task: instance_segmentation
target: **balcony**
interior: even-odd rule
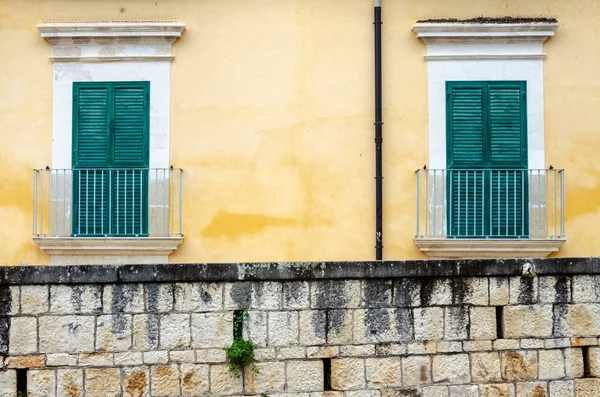
[[[182,206],[183,170],[174,168],[162,169],[47,169],[33,170],[33,241],[50,255],[52,264],[80,264],[167,263],[169,254],[182,243]]]
[[[416,233],[414,241],[421,251],[430,257],[439,258],[506,258],[543,257],[557,251],[566,242],[564,222],[564,169],[488,169],[432,170],[420,169],[416,171]]]

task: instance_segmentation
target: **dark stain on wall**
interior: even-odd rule
[[[534,287],[535,277],[521,277],[520,280],[518,299],[518,304],[531,304],[536,303],[537,299],[536,300]]]
[[[249,308],[251,304],[252,298],[251,294],[252,290],[252,283],[248,282],[242,282],[238,283],[234,283],[231,287],[230,293],[230,297],[236,305],[240,308]]]
[[[569,302],[571,298],[570,295],[570,288],[571,278],[567,276],[562,275],[556,277],[556,282],[554,287],[555,289],[555,302],[565,303]]]
[[[365,280],[363,283],[363,296],[362,303],[363,307],[369,307],[373,308],[380,307],[385,307],[390,305],[391,297],[391,284],[384,280]]]

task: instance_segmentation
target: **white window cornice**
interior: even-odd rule
[[[36,25],[42,37],[46,39],[55,45],[70,42],[81,44],[81,39],[88,38],[98,38],[119,40],[123,38],[139,39],[146,38],[153,38],[157,41],[171,43],[181,36],[182,33],[185,29],[185,25],[179,22],[133,22],[129,23],[121,22],[109,22],[97,23],[49,23]]]
[[[542,42],[553,36],[555,31],[559,27],[558,23],[539,22],[529,23],[444,23],[418,22],[413,27],[413,32],[427,44],[443,41],[454,41],[459,40],[472,42],[492,39],[497,40],[503,39],[505,41],[537,41]]]

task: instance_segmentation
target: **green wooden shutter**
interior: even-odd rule
[[[489,161],[489,168],[492,169],[490,178],[491,188],[490,207],[491,227],[490,236],[517,237],[526,235],[527,201],[527,172],[521,170],[527,169],[527,130],[526,125],[525,82],[489,82],[489,134],[490,138]]]
[[[485,176],[484,171],[476,171],[472,169],[481,169],[485,167],[485,148],[486,144],[485,133],[486,114],[485,109],[486,102],[484,85],[479,83],[454,84],[449,82],[447,89],[447,107],[448,117],[447,121],[448,135],[447,149],[448,163],[448,178],[450,210],[448,215],[449,235],[462,237],[483,236],[485,223],[484,218],[484,184]]]
[[[448,202],[450,207],[448,213],[449,236],[460,237],[521,237],[527,235],[527,170],[527,142],[525,82],[447,82],[447,144]]]
[[[149,114],[149,88],[147,83],[132,83],[125,85],[114,85],[114,110],[113,165],[119,169],[112,172],[113,199],[112,214],[112,233],[119,235],[142,235],[147,234],[147,190],[148,172],[140,169],[147,168],[149,162],[148,147],[149,128],[148,124]]]
[[[110,164],[110,149],[109,145],[110,133],[110,87],[106,84],[82,84],[74,83],[74,104],[73,169],[74,200],[77,204],[74,208],[74,223],[73,234],[78,235],[102,235],[108,232],[108,219],[109,185],[107,169]]]
[[[73,152],[73,167],[74,203],[73,234],[81,236],[108,235],[121,236],[144,235],[148,233],[148,183],[149,147],[149,83],[145,82],[125,83],[74,83]]]

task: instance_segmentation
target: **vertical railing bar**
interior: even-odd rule
[[[508,170],[505,170],[505,207],[506,205],[505,212],[506,216],[505,223],[505,230],[506,236],[509,236],[508,230],[510,229],[508,228],[509,222],[509,212],[508,191],[508,187],[509,189],[508,182]]]
[[[533,199],[533,170],[529,170],[527,171],[528,183],[528,210],[529,218],[528,233],[530,238],[533,233],[533,209],[532,205]]]
[[[104,192],[104,182],[105,170],[101,170],[101,221],[101,235],[105,235],[105,208],[104,199],[105,201]]]
[[[468,230],[469,222],[469,214],[468,216],[469,208],[469,201],[468,197],[469,191],[469,172],[467,169],[465,172],[465,208],[466,206],[465,213],[465,224],[466,228],[465,233],[467,236],[469,233],[469,228]]]
[[[437,176],[437,170],[433,170],[433,199],[434,203],[433,207],[434,211],[433,216],[433,236],[435,237],[437,234],[436,224],[437,210],[437,180],[436,182]]]
[[[538,187],[537,191],[538,199],[538,231],[537,238],[541,237],[541,176],[539,168],[537,171],[538,177]]]
[[[108,177],[108,183],[109,193],[107,198],[108,204],[108,211],[107,215],[108,221],[108,231],[107,229],[108,234],[112,234],[113,211],[113,207],[114,201],[112,190],[113,184],[112,185],[113,174],[113,170],[107,170]]]
[[[443,189],[441,201],[441,211],[442,209],[441,216],[441,236],[443,237],[445,233],[445,219],[447,215],[447,204],[446,200],[447,188],[446,174],[446,170],[441,170],[442,176],[442,183]]]
[[[416,234],[415,234],[418,238],[420,229],[419,231],[420,206],[420,202],[419,204],[420,198],[420,169],[416,171],[416,191],[417,189],[416,196]]]
[[[498,200],[497,211],[498,215],[497,224],[497,231],[499,237],[501,234],[501,223],[499,218],[501,213],[501,209],[500,188],[500,172],[502,171],[498,171],[497,178],[497,192]]]
[[[554,183],[554,201],[553,199],[554,206],[553,210],[554,214],[554,237],[557,237],[557,171],[553,169]]]
[[[140,224],[139,230],[139,234],[142,235],[143,233],[143,213],[144,209],[143,204],[143,195],[144,191],[143,187],[144,179],[144,170],[140,170],[140,200],[139,224]]]
[[[450,196],[449,194],[450,202],[448,206],[447,204],[447,212],[449,209],[449,223],[447,227],[448,229],[447,235],[449,235],[453,234],[454,230],[453,229],[453,213],[454,209],[453,198],[453,185],[454,171],[452,170],[448,170],[449,175],[450,179]]]
[[[492,201],[493,193],[493,175],[491,170],[487,170],[489,171],[486,171],[489,176],[489,208],[490,206],[489,218],[488,223],[489,221],[489,232],[488,230],[489,235],[493,235],[493,199]]]
[[[85,225],[86,235],[89,235],[89,170],[86,170],[86,179],[85,183],[86,193],[86,214]]]
[[[521,234],[525,235],[525,227],[524,229],[525,221],[525,210],[526,212],[525,205],[525,197],[524,182],[526,170],[521,170],[521,201],[522,199],[521,206],[521,217],[522,221],[521,230]]]
[[[123,196],[124,210],[123,214],[124,224],[124,233],[126,236],[128,231],[127,226],[127,183],[128,171],[126,168],[124,171],[124,191]]]
[[[48,207],[48,211],[47,218],[48,216],[47,223],[47,234],[51,236],[51,211],[52,207],[51,190],[50,170],[49,169],[47,173],[48,175],[48,187],[47,185],[48,191],[48,204],[47,202]]]
[[[168,215],[167,210],[168,198],[167,194],[169,193],[167,191],[168,185],[166,181],[167,171],[168,170],[163,168],[163,189],[164,209],[165,207],[163,218],[163,234],[166,235],[168,234]]]
[[[94,172],[94,180],[93,178],[94,187],[93,192],[94,190],[94,196],[93,222],[94,223],[93,234],[96,234],[97,231],[96,226],[96,201],[96,175],[98,170],[95,169],[93,172]]]
[[[170,203],[169,207],[169,211],[171,216],[170,235],[174,235],[174,199],[173,201],[174,195],[174,170],[172,167],[169,172],[170,184],[169,195],[168,193]]]
[[[183,186],[182,174],[183,170],[179,168],[179,185],[180,189],[179,194],[179,233],[181,236],[182,232],[182,184]]]
[[[158,202],[158,169],[155,169],[155,234],[158,235],[158,213],[159,209]]]
[[[516,199],[516,170],[513,170],[513,225],[514,227],[513,236],[517,237],[517,226],[516,224],[517,220]]]
[[[564,224],[564,213],[566,208],[565,203],[565,193],[564,189],[565,183],[565,170],[562,170],[561,173],[561,226],[561,235],[562,237],[566,236],[566,232]]]
[[[461,214],[461,178],[460,170],[457,170],[458,176],[458,210],[457,214],[458,218],[457,225],[457,236],[460,236],[460,232]]]
[[[481,232],[481,236],[485,236],[485,170],[481,171],[481,204],[482,202],[481,209],[482,209],[481,224],[482,229]]]
[[[546,235],[543,237],[548,237],[549,233],[549,182],[548,171],[544,169],[545,181],[545,200],[546,214],[545,218],[546,230]]]
[[[429,175],[430,171],[426,171],[426,200],[426,223],[425,228],[426,226],[426,233],[425,231],[426,236],[430,237],[429,228],[429,216],[430,206],[429,202],[430,202],[429,181]]]
[[[120,196],[120,170],[117,170],[117,178],[116,185],[117,189],[116,200],[116,235],[119,235],[120,231],[119,212],[120,214],[120,204],[119,200]]]
[[[33,235],[37,235],[37,216],[36,212],[37,202],[37,173],[38,171],[34,169],[33,171],[32,180],[32,213],[33,217],[32,218],[32,233]]]
[[[62,234],[64,235],[68,234],[66,232],[66,216],[67,212],[66,203],[67,202],[66,197],[66,169],[62,169],[63,177],[63,227]]]

